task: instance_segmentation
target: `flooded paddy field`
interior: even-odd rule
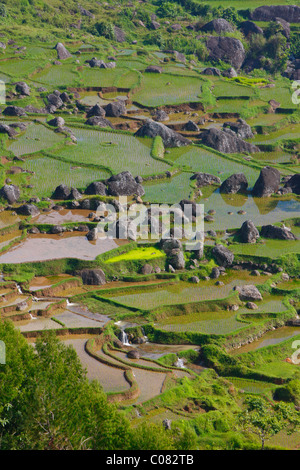
[[[73,232],[74,233],[61,235],[63,236],[46,234],[30,235],[28,238],[12,248],[7,252],[0,256],[0,263],[21,263],[54,259],[67,258],[75,258],[87,260],[93,260],[100,254],[115,248],[119,245],[113,239],[105,239],[93,241],[88,241],[86,237]]]

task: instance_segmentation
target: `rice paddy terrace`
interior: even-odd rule
[[[231,411],[235,413],[244,394],[263,396],[270,400],[292,380],[299,380],[299,365],[292,360],[294,340],[299,340],[300,197],[299,184],[300,133],[299,106],[293,99],[292,80],[284,74],[237,67],[236,73],[228,73],[229,63],[190,53],[183,54],[146,40],[142,32],[138,40],[111,41],[89,33],[69,35],[58,48],[57,40],[12,38],[1,24],[4,47],[0,53],[0,77],[5,83],[6,99],[0,114],[1,176],[0,239],[0,319],[12,321],[31,344],[45,331],[53,331],[66,344],[73,347],[87,371],[87,376],[100,382],[110,401],[118,403],[135,426],[141,422],[160,422],[166,419],[196,422],[199,414],[212,415],[223,410],[216,402],[213,408],[197,405],[197,386],[221,380],[236,399]],[[99,216],[106,204],[116,207],[119,226],[122,213],[135,205],[147,208],[147,228],[151,223],[150,204],[178,205],[180,211],[184,204],[204,206],[204,247],[200,252],[188,251],[185,233],[176,245],[176,237],[167,237],[172,246],[170,251],[163,240],[97,236],[97,229],[103,236],[111,219],[109,210]],[[200,30],[188,28],[190,22],[185,19],[180,23],[195,42]],[[126,172],[125,190],[111,189],[122,173]],[[287,447],[296,448],[300,443],[298,432]],[[159,236],[165,223],[164,215],[159,216]],[[286,435],[271,443],[284,446]],[[269,22],[256,21],[260,28],[267,29]],[[291,24],[291,33],[298,32],[299,24]],[[116,203],[117,196],[128,197],[126,202]],[[251,1],[253,9],[261,5],[260,1]],[[219,432],[221,442],[226,434],[226,429]],[[228,138],[232,138],[228,145],[219,144]],[[232,3],[222,2],[223,9]]]

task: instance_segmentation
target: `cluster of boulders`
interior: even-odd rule
[[[255,145],[251,143],[244,141],[238,134],[246,135],[249,131],[248,126],[249,125],[238,122],[237,124],[233,123],[226,123],[222,129],[214,128],[207,129],[203,131],[200,135],[203,144],[220,152],[225,153],[251,153],[260,152],[259,148]]]
[[[116,63],[115,61],[105,62],[103,60],[95,58],[90,59],[92,60],[88,60],[84,63],[90,64],[88,65],[92,68],[100,68],[111,69],[116,67]]]
[[[260,233],[251,220],[246,220],[242,225],[238,233],[241,243],[255,243],[260,236],[264,238],[278,239],[285,240],[296,240],[297,238],[292,232],[290,228],[285,226],[265,225],[261,227]]]
[[[125,196],[143,196],[145,193],[143,186],[141,185],[142,179],[139,175],[135,179],[129,171],[125,171],[112,176],[103,182],[94,182],[88,185],[84,194],[91,195]],[[82,194],[75,188],[71,188],[64,184],[57,186],[52,197],[57,200],[74,200],[81,198]]]

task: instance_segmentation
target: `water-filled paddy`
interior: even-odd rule
[[[93,260],[98,255],[117,247],[117,243],[111,239],[99,239],[92,242],[88,241],[86,237],[75,232],[61,236],[44,234],[31,235],[25,240],[13,247],[7,252],[0,256],[0,263],[20,263],[65,258],[74,258],[88,260]]]
[[[300,335],[300,327],[291,327],[285,326],[280,328],[269,331],[260,338],[256,340],[251,343],[241,347],[232,351],[231,350],[231,354],[236,355],[249,352],[254,351],[261,348],[273,345],[278,344],[286,340],[295,336]],[[292,355],[293,350],[291,350]]]
[[[129,384],[126,380],[124,376],[124,372],[122,370],[112,367],[110,367],[98,361],[87,354],[84,347],[87,339],[80,339],[68,339],[64,340],[64,344],[70,345],[74,348],[83,366],[87,371],[87,377],[91,380],[95,380],[99,381],[103,388],[105,392],[118,392],[130,389],[129,388]]]
[[[150,291],[134,293],[126,295],[112,295],[104,294],[104,297],[109,297],[122,304],[129,307],[152,309],[164,305],[172,305],[209,300],[221,299],[227,297],[235,285],[242,285],[252,283],[263,283],[267,276],[261,276],[255,279],[247,273],[242,272],[234,279],[233,275],[222,276],[222,282],[224,282],[224,286],[215,286],[215,280],[203,281],[194,286],[186,282],[180,282],[172,284],[152,287]]]
[[[24,133],[15,139],[8,142],[8,146],[9,150],[13,152],[16,156],[20,156],[25,154],[30,153],[36,152],[40,150],[44,150],[52,146],[57,143],[62,142],[66,137],[62,134],[56,133],[42,125],[30,123]]]
[[[63,209],[59,211],[53,211],[45,213],[41,213],[35,221],[36,224],[63,224],[73,222],[87,222],[88,216],[91,212],[91,210],[77,209],[72,210],[68,209]]]

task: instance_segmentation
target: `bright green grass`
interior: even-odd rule
[[[136,260],[149,260],[154,259],[165,256],[164,252],[158,249],[151,247],[147,247],[143,248],[140,248],[136,250],[133,250],[121,255],[111,258],[104,262],[109,263],[113,263],[121,261]]]
[[[42,125],[30,123],[26,130],[18,137],[14,140],[8,142],[8,146],[9,150],[13,152],[16,156],[20,156],[26,154],[36,152],[40,150],[44,150],[53,146],[53,145],[63,141],[65,137],[62,134],[56,133]]]
[[[120,133],[112,133],[86,129],[72,128],[77,140],[77,146],[67,146],[62,149],[55,152],[56,155],[60,155],[72,161],[76,164],[85,163],[97,164],[110,168],[113,173],[119,173],[125,169],[131,171],[134,176],[139,175],[149,175],[163,172],[168,170],[170,166],[163,162],[153,159],[150,155],[151,139],[138,139],[133,136]]]
[[[70,187],[85,188],[90,183],[94,181],[104,179],[110,176],[105,171],[86,168],[82,167],[73,169],[71,164],[49,158],[46,157],[42,158],[27,159],[23,166],[25,168],[36,173],[30,177],[30,184],[34,185],[33,193],[39,196],[50,197],[58,184],[65,184]]]
[[[199,78],[178,76],[162,73],[163,74],[147,73],[143,73],[142,88],[133,96],[133,100],[141,104],[142,105],[152,107],[164,105],[178,104],[188,102],[197,102],[201,101],[201,88],[203,81]]]
[[[296,375],[298,370],[299,372],[299,366],[294,364],[283,361],[277,360],[279,361],[274,361],[267,364],[261,365],[256,366],[255,368],[256,372],[260,373],[259,372],[278,377],[285,379],[287,379],[292,378],[295,373]],[[291,354],[293,351],[292,349]]]

